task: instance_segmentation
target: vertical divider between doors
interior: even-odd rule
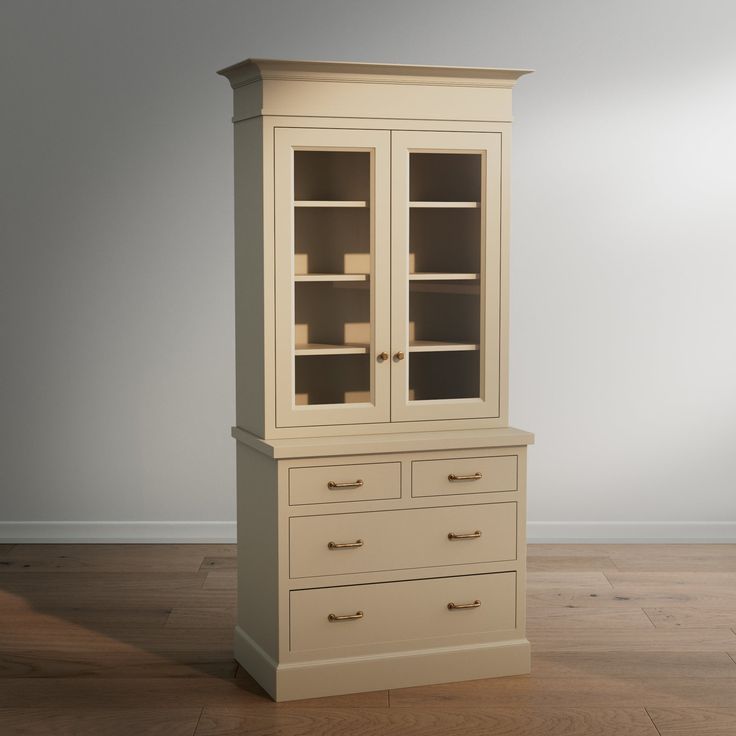
[[[393,382],[391,373],[393,370],[393,351],[394,337],[393,333],[394,285],[393,256],[393,137],[393,131],[389,129],[389,230],[388,235],[389,239],[388,246],[389,278],[389,379],[388,387],[389,391],[389,422],[393,421]]]

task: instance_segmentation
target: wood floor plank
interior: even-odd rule
[[[527,634],[535,652],[562,651],[603,652],[607,651],[686,652],[723,652],[736,650],[736,634],[730,629],[670,629],[630,630],[609,629],[572,631],[551,630],[540,624],[533,627],[528,627]]]
[[[232,556],[222,557],[205,557],[201,565],[200,569],[204,570],[221,569],[236,569],[237,565],[237,558],[233,554]]]
[[[537,558],[546,556],[551,557],[587,557],[596,556],[601,557],[614,558],[614,553],[631,545],[609,544],[538,544],[532,543],[528,545],[528,556]]]
[[[729,708],[653,708],[648,711],[661,736],[734,736],[736,732],[736,706]]]
[[[552,655],[540,655],[534,658],[533,678],[514,678],[511,687],[508,679],[481,681],[392,692],[392,705],[401,705],[407,692],[427,690],[430,698],[439,697],[434,690],[444,688],[458,695],[452,702],[465,703],[470,707],[495,701],[555,705],[560,702],[586,705],[607,704],[615,706],[620,697],[628,705],[642,704],[642,696],[648,702],[674,704],[691,692],[700,704],[729,704],[736,695],[733,676],[730,683],[706,683],[706,678],[725,677],[725,669],[720,662],[709,667],[707,660],[678,662],[659,658],[638,660],[604,657],[601,667],[595,667],[595,658],[582,659],[578,656],[546,660]],[[102,670],[99,662],[85,674],[91,678],[80,683],[71,677],[48,677],[39,680],[7,679],[0,684],[0,704],[34,704],[47,706],[82,705],[89,702],[105,702],[118,707],[134,707],[144,699],[162,706],[199,702],[221,705],[241,705],[245,701],[254,706],[273,704],[255,685],[242,689],[242,681],[232,688],[226,681],[203,676],[196,666],[155,670],[151,661],[145,661],[126,678],[123,670]],[[659,689],[649,687],[659,676],[673,679],[676,686],[665,684]],[[375,705],[376,693],[343,697],[368,699]],[[327,706],[332,698],[299,702]],[[675,677],[689,670],[693,673],[692,677]],[[468,692],[468,685],[473,691],[480,690],[480,698]],[[637,683],[643,684],[644,690],[637,689]],[[634,674],[638,677],[620,677]],[[697,676],[705,671],[706,677]]]
[[[404,707],[430,709],[471,709],[487,707],[496,704],[518,708],[567,706],[572,707],[732,707],[736,699],[736,678],[688,677],[655,678],[633,677],[612,677],[607,674],[590,673],[580,677],[552,677],[546,678],[531,676],[510,677],[421,687],[391,691],[391,708]]]
[[[624,733],[630,736],[657,736],[657,732],[644,708],[621,709],[550,708],[544,709],[483,708],[471,712],[435,711],[383,708],[343,709],[310,709],[293,706],[268,713],[256,713],[234,709],[205,708],[196,731],[196,736],[270,736],[276,733],[280,736],[302,736],[306,734],[366,736],[427,736],[437,734],[503,734],[507,736],[617,736]]]
[[[703,628],[707,627],[718,628],[736,628],[736,606],[729,605],[721,608],[713,608],[693,606],[676,606],[654,607],[643,609],[646,614],[656,627],[668,628],[672,627],[693,628]]]
[[[580,571],[601,572],[609,570],[614,571],[618,569],[610,557],[599,555],[584,556],[580,555],[537,555],[530,551],[527,560],[527,567],[529,572],[547,572]]]
[[[527,598],[530,607],[538,606],[611,607],[632,607],[645,608],[687,605],[708,608],[726,607],[736,605],[736,590],[730,590],[723,586],[714,585],[707,587],[675,587],[671,584],[662,584],[658,586],[654,582],[650,588],[645,585],[627,585],[619,584],[607,590],[602,587],[595,589],[574,588],[537,585],[529,588]]]
[[[75,571],[62,574],[57,572],[39,572],[23,574],[0,572],[0,589],[22,595],[27,594],[32,600],[37,595],[56,595],[58,600],[65,600],[77,593],[89,590],[103,590],[112,592],[144,592],[148,590],[169,591],[188,591],[201,589],[208,573],[198,571],[192,572],[126,572],[116,573],[93,571]]]
[[[49,678],[67,678],[71,683],[77,678],[113,679],[138,678],[145,680],[151,678],[165,678],[175,682],[177,678],[199,678],[206,675],[221,678],[234,678],[236,666],[231,650],[219,652],[212,651],[202,652],[168,652],[164,655],[139,651],[135,652],[90,653],[85,651],[75,652],[54,652],[29,650],[24,652],[6,653],[0,651],[0,694],[4,694],[10,679],[27,678],[37,683],[47,682]]]
[[[199,570],[204,559],[214,557],[235,559],[236,545],[188,544],[50,544],[17,544],[0,561],[0,571],[5,572],[81,572],[85,571],[108,572],[195,572]]]
[[[234,608],[236,603],[236,590],[210,590],[200,589],[187,592],[179,591],[158,591],[154,589],[141,592],[137,595],[117,591],[103,591],[91,589],[76,593],[71,600],[66,600],[57,593],[48,593],[41,591],[34,593],[32,603],[26,598],[0,589],[0,610],[9,611],[39,610],[53,613],[73,601],[74,607],[87,607],[91,609],[102,609],[115,607],[121,612],[143,608],[151,609],[160,607],[171,608],[186,606],[196,608],[213,607]]]
[[[606,571],[603,575],[614,588],[625,587],[633,588],[638,587],[652,587],[673,589],[678,588],[721,588],[728,589],[736,586],[736,572],[720,571],[658,571],[634,572]]]
[[[532,678],[579,678],[583,677],[638,678],[645,680],[669,678],[736,678],[736,663],[726,652],[654,652],[609,651],[605,652],[534,652],[532,663]]]
[[[235,590],[237,586],[237,571],[234,569],[225,569],[221,570],[215,570],[207,573],[204,583],[205,590]]]
[[[17,545],[13,544],[0,544],[0,557],[6,555],[12,551],[12,549]]]
[[[219,708],[236,708],[256,711],[263,710],[268,711],[288,708],[291,704],[275,704],[250,677],[229,678],[191,674],[190,676],[170,677],[134,676],[126,678],[79,678],[59,677],[37,678],[11,678],[0,682],[0,707],[83,708],[102,703],[111,708],[138,708],[144,703],[166,708],[207,705]],[[300,708],[388,707],[388,691],[372,692],[296,701]]]
[[[175,607],[169,614],[165,624],[167,628],[185,628],[189,629],[210,628],[227,628],[231,631],[235,625],[235,613],[234,609],[208,608]]]
[[[600,571],[541,571],[537,572],[530,572],[527,577],[528,588],[535,590],[540,590],[564,588],[568,590],[603,591],[612,591],[612,585],[606,574]]]
[[[659,604],[669,603],[675,605],[685,605],[690,604],[706,607],[733,607],[736,602],[736,572],[608,572],[604,574],[613,586],[614,595],[639,601],[646,600],[657,600],[652,604],[641,603],[642,607],[655,607]]]
[[[192,736],[202,713],[202,708],[185,707],[174,710],[143,706],[136,710],[117,710],[103,707],[87,708],[72,712],[68,710],[50,710],[36,707],[28,708],[0,708],[0,733],[7,736],[113,736]]]
[[[620,571],[685,572],[736,572],[736,544],[676,544],[674,545],[612,545],[609,551],[609,555]]]
[[[141,573],[84,573],[57,574],[52,573],[16,574],[0,574],[0,610],[56,610],[69,607],[91,609],[116,608],[120,610],[135,609],[170,608],[177,606],[206,607],[231,607],[235,606],[236,590],[207,590],[202,587],[207,573]]]
[[[19,630],[0,630],[0,652],[8,653],[32,650],[39,652],[75,652],[79,651],[107,653],[121,652],[125,653],[137,650],[163,653],[169,651],[219,651],[232,649],[232,627],[199,629],[192,630],[180,628],[157,627],[151,629],[135,628],[100,631],[74,624],[64,623],[54,619],[56,626],[26,627]]]
[[[649,630],[654,629],[654,624],[642,609],[637,607],[627,608],[620,607],[605,608],[550,606],[535,606],[529,608],[527,616],[527,624],[532,628],[538,628],[543,627],[549,630],[571,629],[577,631],[585,629],[595,630],[616,628],[622,630],[633,629],[640,630],[644,629]]]
[[[5,610],[0,608],[0,632],[26,628],[44,626],[44,621],[54,621],[61,625],[65,622],[70,622],[76,625],[88,626],[97,630],[122,631],[130,629],[153,629],[165,626],[173,610],[167,607],[148,609],[91,608],[87,609],[78,607],[50,609],[40,612],[27,606],[23,608],[16,607]]]

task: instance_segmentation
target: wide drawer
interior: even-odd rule
[[[291,468],[289,472],[289,505],[298,505],[401,498],[401,465],[398,461],[387,463],[361,464]]]
[[[513,502],[490,504],[298,517],[290,518],[290,576],[294,578],[511,560],[516,560],[517,503]]]
[[[412,462],[412,496],[419,497],[510,491],[518,490],[518,455],[499,456],[416,461]]]
[[[511,630],[516,627],[516,572],[501,573],[295,591],[290,594],[290,626],[292,651],[299,651],[451,636],[456,635]]]

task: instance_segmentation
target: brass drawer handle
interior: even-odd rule
[[[473,481],[482,479],[482,473],[478,472],[467,475],[448,474],[448,480],[452,482],[459,481]]]
[[[355,614],[339,615],[332,613],[328,614],[328,621],[333,622],[346,621],[362,619],[364,615],[363,611],[357,611]]]
[[[384,362],[388,360],[389,359],[389,355],[386,351],[379,353],[377,357],[379,361]]]
[[[453,541],[457,540],[461,540],[476,539],[481,537],[482,533],[480,530],[476,530],[476,531],[468,533],[463,533],[459,534],[451,532],[447,535],[449,540]]]
[[[364,486],[364,481],[360,479],[352,482],[341,482],[329,481],[327,485],[328,489],[335,489],[356,488]]]
[[[471,603],[464,603],[458,604],[451,602],[446,605],[449,610],[456,610],[477,608],[481,606],[481,602],[478,600],[476,600]]]
[[[364,544],[363,540],[359,539],[354,542],[339,543],[331,541],[327,545],[329,549],[339,549],[358,548],[363,546]]]

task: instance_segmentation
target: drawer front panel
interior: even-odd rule
[[[465,634],[512,630],[516,627],[516,574],[510,572],[424,580],[293,591],[290,597],[291,651],[297,651],[431,638]],[[448,604],[470,607],[448,608]],[[330,615],[344,618],[330,620]]]
[[[382,499],[396,499],[401,497],[401,464],[397,462],[384,463],[294,468],[289,469],[289,505],[315,504]]]
[[[417,461],[412,462],[412,496],[417,497],[512,491],[518,490],[518,455]]]
[[[290,523],[290,577],[296,578],[499,561],[516,560],[517,503],[505,503],[330,515],[291,518]],[[448,538],[452,534],[460,538]]]

